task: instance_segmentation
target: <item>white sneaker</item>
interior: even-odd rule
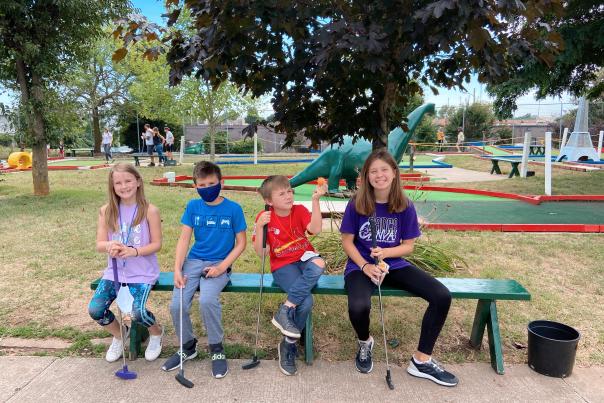
[[[160,335],[154,336],[155,335],[150,335],[147,347],[145,353],[145,359],[148,361],[152,361],[158,358],[161,353],[162,347],[162,340],[164,333],[164,329],[162,326],[162,331]]]
[[[124,345],[122,340],[117,338],[113,337],[112,342],[107,352],[105,357],[106,361],[110,362],[114,362],[121,358],[123,353]],[[130,332],[130,327],[124,325],[124,339],[128,340]]]
[[[114,362],[121,358],[123,353],[123,341],[114,337],[113,338],[112,342],[106,353],[105,359],[109,362]]]

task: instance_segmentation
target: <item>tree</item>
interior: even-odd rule
[[[548,96],[559,96],[566,91],[576,96],[588,95],[592,100],[604,94],[604,8],[601,1],[587,0],[572,0],[564,2],[564,14],[546,15],[544,19],[545,27],[554,27],[560,34],[564,44],[564,49],[556,57],[551,67],[525,60],[520,59],[511,72],[509,81],[496,85],[492,85],[487,87],[490,94],[496,98],[494,105],[499,117],[511,117],[517,107],[516,102],[519,97],[536,88],[536,99],[542,99]]]
[[[465,136],[467,140],[472,139],[477,139],[481,140],[485,137],[488,137],[496,117],[493,112],[490,104],[478,103],[474,103],[465,107],[457,109],[455,113],[450,118],[445,130],[446,134],[455,138],[459,127],[463,127]]]
[[[207,82],[188,77],[183,80],[179,86],[169,87],[169,68],[165,61],[165,55],[159,55],[157,59],[152,61],[146,60],[142,57],[145,51],[141,42],[134,50],[129,52],[125,61],[129,70],[133,72],[136,77],[130,88],[132,100],[140,114],[146,118],[151,119],[176,122],[181,122],[185,116],[208,123],[210,144],[210,157],[213,161],[215,155],[214,138],[217,128],[228,119],[233,119],[241,115],[249,108],[255,104],[251,97],[242,95],[234,85],[225,82],[216,88],[212,88]]]
[[[64,77],[67,67],[85,58],[91,43],[102,34],[102,25],[111,19],[127,12],[128,0],[100,0],[96,1],[80,0],[9,0],[0,2],[0,82],[5,86],[19,93],[21,110],[24,117],[21,124],[32,146],[33,154],[33,165],[32,170],[34,195],[45,195],[49,194],[48,171],[46,155],[46,145],[48,141],[47,118],[49,111],[49,102],[56,93],[54,89]]]
[[[215,135],[218,127],[223,123],[229,119],[233,119],[243,114],[250,106],[251,100],[242,96],[237,88],[228,82],[223,82],[216,88],[212,88],[208,82],[191,78],[187,78],[181,84],[183,92],[183,96],[180,102],[182,105],[188,107],[188,112],[208,123],[208,134],[210,142],[210,160],[214,162],[215,156]]]
[[[133,79],[133,74],[122,66],[114,65],[112,61],[112,55],[118,47],[115,41],[110,36],[110,31],[105,31],[105,35],[98,39],[91,47],[88,56],[75,65],[70,67],[68,74],[65,80],[65,96],[75,99],[92,118],[92,125],[95,151],[100,152],[102,137],[100,125],[101,113],[125,101],[128,89]]]
[[[166,0],[170,10],[169,26],[177,20],[182,7],[187,7],[193,21],[194,34],[176,29],[161,38],[169,47],[167,58],[171,68],[170,84],[179,84],[188,74],[209,81],[214,88],[228,80],[257,97],[271,92],[278,132],[286,133],[286,146],[301,131],[316,144],[321,140],[337,141],[347,134],[363,137],[373,141],[375,148],[386,143],[392,108],[397,105],[406,106],[411,95],[422,91],[420,84],[462,88],[475,71],[481,82],[500,82],[505,80],[508,64],[520,58],[542,63],[549,63],[557,47],[555,33],[538,32],[545,6],[552,10],[561,10],[561,0],[542,1],[450,0],[431,1],[396,0],[390,1],[328,0],[279,2],[223,0],[188,0],[183,5],[175,0]],[[135,16],[121,22],[117,32],[123,39],[126,46],[152,34],[157,35],[143,19]],[[403,121],[403,116],[395,116],[394,121]],[[154,57],[157,53],[151,50],[148,57]]]

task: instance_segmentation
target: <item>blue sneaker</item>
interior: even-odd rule
[[[210,351],[212,363],[212,375],[216,378],[222,378],[226,376],[228,372],[228,367],[226,357],[222,343],[216,344],[210,344]]]
[[[278,346],[279,362],[279,367],[282,372],[286,375],[290,376],[296,374],[297,370],[295,361],[297,352],[296,343],[288,343],[284,337]]]
[[[373,368],[372,355],[372,351],[374,343],[372,336],[366,341],[358,341],[359,347],[355,360],[355,365],[358,371],[362,373],[370,373]]]
[[[282,303],[272,319],[272,324],[278,328],[284,336],[286,336],[297,339],[301,337],[301,334],[299,330],[295,325],[293,321],[295,310],[296,309],[292,307],[288,307],[283,304]]]
[[[414,376],[431,380],[440,385],[451,387],[456,386],[459,381],[453,374],[445,370],[442,365],[432,358],[427,363],[419,363],[412,357],[409,365],[407,369],[408,373]]]

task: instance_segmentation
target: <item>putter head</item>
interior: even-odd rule
[[[115,372],[115,374],[118,378],[126,380],[130,380],[138,378],[137,377],[137,373],[132,371],[129,371],[127,365],[124,365],[123,368]]]
[[[257,367],[260,363],[260,362],[257,357],[258,356],[254,356],[251,362],[242,365],[242,370],[248,370]]]
[[[390,369],[388,369],[387,372],[386,377],[386,381],[388,386],[390,390],[394,390],[394,386],[392,382]]]
[[[175,379],[182,385],[188,388],[193,388],[194,384],[189,380],[184,377],[184,374],[182,370],[181,369],[177,375],[176,373]]]

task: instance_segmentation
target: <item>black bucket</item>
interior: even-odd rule
[[[574,365],[576,352],[580,335],[578,331],[571,327],[560,323],[543,320],[533,321],[528,324],[528,364],[532,369],[541,374],[548,376],[564,378],[570,376]]]

